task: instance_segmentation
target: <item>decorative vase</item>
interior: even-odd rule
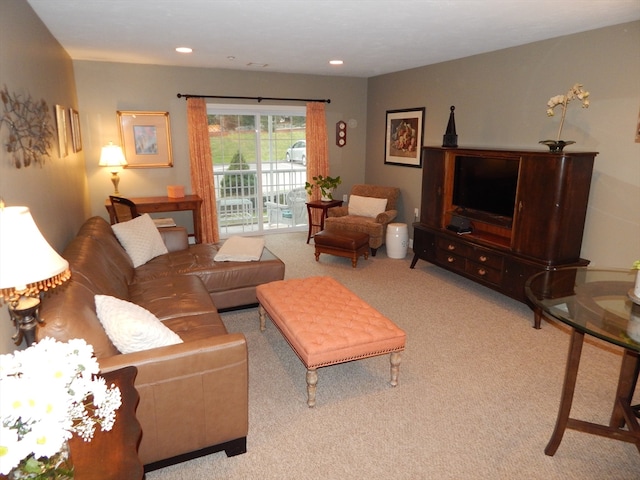
[[[70,456],[69,443],[65,441],[60,451],[50,457],[42,457],[38,459],[34,458],[33,454],[22,460],[17,467],[10,471],[7,477],[10,480],[72,480],[74,477],[74,468]]]
[[[332,195],[332,193],[333,189],[326,189],[322,191],[321,200],[322,201],[327,202],[333,200]]]
[[[562,152],[564,147],[575,143],[575,141],[569,141],[557,140],[559,141],[551,140],[543,140],[538,143],[543,144],[549,146],[550,152],[555,153]]]

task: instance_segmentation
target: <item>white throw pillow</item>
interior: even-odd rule
[[[130,353],[184,342],[178,335],[167,327],[152,313],[140,306],[114,297],[103,295],[95,295],[95,300],[97,315],[107,334],[117,349],[122,353]]]
[[[349,215],[355,215],[375,218],[378,214],[383,213],[386,209],[388,199],[371,197],[364,197],[355,195],[351,195],[349,199],[348,208]]]
[[[118,223],[111,226],[117,238],[131,259],[135,268],[162,254],[168,253],[167,247],[164,243],[160,234],[152,219],[147,213],[126,222]]]

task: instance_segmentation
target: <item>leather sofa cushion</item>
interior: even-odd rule
[[[247,287],[253,288],[260,283],[265,283],[284,277],[284,265],[275,255],[265,248],[259,261],[245,262],[216,262],[214,259],[220,246],[212,244],[192,244],[189,249],[169,253],[153,259],[146,264],[137,268],[135,272],[134,283],[146,282],[151,279],[173,274],[188,275],[195,275],[201,279],[209,293],[226,292]]]

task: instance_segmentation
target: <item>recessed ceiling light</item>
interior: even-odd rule
[[[175,50],[180,53],[192,53],[192,48],[188,47],[177,47]]]
[[[328,62],[332,65],[343,65],[344,62],[341,60],[331,60]]]

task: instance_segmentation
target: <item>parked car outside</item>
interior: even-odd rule
[[[291,146],[287,149],[286,153],[285,158],[287,162],[293,162],[291,161],[301,162],[303,166],[306,166],[306,140],[300,140],[296,142]]]

